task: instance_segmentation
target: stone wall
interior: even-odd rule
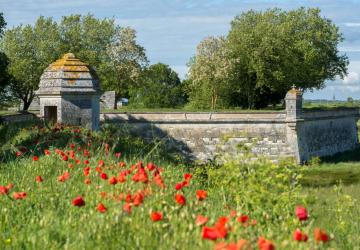
[[[18,113],[20,114],[16,114],[0,116],[0,121],[6,123],[4,124],[8,124],[18,122],[24,122],[31,121],[37,119],[36,115],[31,113]]]
[[[359,109],[348,109],[346,110],[307,112],[300,112],[296,115],[288,115],[288,112],[250,112],[228,113],[184,113],[103,113],[100,118],[102,122],[109,122],[128,127],[130,132],[141,136],[146,139],[161,138],[166,141],[168,146],[177,148],[183,155],[192,160],[199,160],[203,161],[214,160],[218,154],[242,154],[248,151],[252,152],[255,156],[266,156],[272,159],[277,159],[281,157],[294,157],[299,164],[316,156],[325,156],[353,149],[358,146],[358,139],[356,123],[359,117]]]

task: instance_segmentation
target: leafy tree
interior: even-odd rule
[[[106,59],[106,53],[107,47],[115,38],[116,32],[120,29],[115,23],[114,19],[96,19],[93,15],[89,14],[84,16],[76,15],[64,16],[59,25],[59,31],[61,39],[61,49],[62,53],[72,52],[79,59],[89,64],[95,71],[100,71]],[[102,80],[106,81],[106,75],[101,75]]]
[[[6,54],[1,51],[0,52],[0,100],[1,102],[4,97],[5,92],[6,94],[6,88],[8,84],[8,75],[7,73],[8,59],[6,55]],[[3,17],[3,13],[0,13],[0,38],[3,36],[4,30],[6,26],[6,23]]]
[[[231,89],[228,79],[231,72],[231,68],[233,64],[227,55],[226,40],[222,37],[217,38],[215,37],[209,37],[205,39],[197,46],[196,55],[189,64],[190,66],[188,88],[189,93],[190,105],[202,108],[210,107],[215,110],[220,99],[225,106],[227,96]]]
[[[134,88],[137,84],[140,78],[142,70],[147,66],[148,62],[145,52],[145,49],[136,42],[136,31],[128,26],[123,28],[117,29],[113,40],[108,45],[106,51],[106,59],[104,64],[100,71],[104,73],[109,77],[104,81],[102,83],[105,89],[115,90],[117,97],[129,97],[129,88]]]
[[[182,85],[177,73],[171,69],[168,65],[161,63],[157,63],[145,69],[142,74],[141,78],[137,87],[130,89],[131,97],[131,102],[136,106],[151,108],[166,108],[175,107],[180,105],[184,103],[185,99],[182,89]]]
[[[23,109],[27,110],[35,95],[34,91],[38,88],[39,80],[44,69],[52,62],[60,56],[60,42],[57,24],[50,18],[45,18],[41,16],[36,22],[34,26],[29,25],[23,26],[22,25],[6,31],[2,40],[1,49],[9,59],[8,72],[10,76],[9,84],[9,88],[13,96],[22,100],[23,102]]]
[[[272,103],[277,103],[283,98],[287,91],[293,85],[304,90],[310,90],[323,88],[326,80],[333,80],[337,76],[344,77],[347,72],[348,58],[344,55],[339,55],[337,47],[343,38],[338,28],[328,19],[320,16],[320,10],[312,8],[300,8],[295,10],[285,11],[278,9],[271,9],[264,12],[251,10],[236,17],[232,22],[226,45],[229,51],[229,56],[235,64],[229,81],[233,82],[233,94],[232,105],[254,108],[260,108]]]

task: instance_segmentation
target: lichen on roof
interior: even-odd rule
[[[54,71],[73,72],[88,72],[90,71],[87,63],[82,62],[78,59],[76,58],[74,54],[70,53],[66,53],[62,58],[57,60],[51,64],[49,66],[46,70],[47,71]]]

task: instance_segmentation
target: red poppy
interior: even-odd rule
[[[98,165],[99,167],[103,167],[105,165],[104,160],[99,160]]]
[[[140,182],[147,183],[148,181],[148,176],[146,171],[145,168],[141,167],[139,167],[137,172],[134,175],[132,179],[132,180],[136,182]]]
[[[155,222],[162,220],[163,216],[161,212],[152,212],[151,215],[151,219],[154,223]]]
[[[65,155],[61,158],[65,161],[68,161],[68,157],[69,156]]]
[[[90,173],[90,167],[87,167],[83,169],[83,172],[85,176],[88,176]]]
[[[68,166],[68,168],[73,169],[74,167],[75,166],[71,163],[69,163]]]
[[[300,221],[304,221],[308,219],[308,215],[307,210],[305,207],[301,206],[297,206],[295,210],[295,213],[298,218]]]
[[[36,176],[36,182],[40,183],[40,182],[44,181],[43,180],[42,176]]]
[[[150,171],[152,171],[158,167],[153,163],[151,162],[147,164],[147,169]]]
[[[25,192],[14,192],[13,194],[13,198],[16,199],[25,199],[27,195],[27,193]]]
[[[39,157],[38,159],[38,156],[34,156],[33,159],[33,161],[38,161]]]
[[[195,222],[196,226],[201,226],[207,223],[208,219],[207,217],[200,215],[198,215]]]
[[[107,209],[101,202],[99,205],[98,203],[97,209],[100,213],[104,213],[108,210]]]
[[[177,183],[175,186],[176,191],[177,190],[181,190],[183,187],[183,183]]]
[[[14,184],[10,183],[5,187],[9,190],[12,189],[14,186]]]
[[[117,180],[118,182],[122,183],[126,181],[126,173],[122,172],[118,175]]]
[[[131,213],[131,209],[132,207],[131,203],[125,203],[123,207],[123,210],[129,214]]]
[[[87,165],[89,164],[89,160],[84,160],[84,164]]]
[[[264,238],[263,237],[259,237],[258,242],[258,248],[261,250],[275,250],[275,246],[274,245],[271,241],[267,240]]]
[[[323,242],[325,243],[329,241],[330,239],[327,233],[324,231],[318,228],[315,228],[314,233],[314,238],[316,242]]]
[[[115,177],[111,177],[109,180],[109,184],[113,185],[117,184],[117,178]]]
[[[160,188],[164,188],[165,186],[164,182],[160,174],[155,174],[154,172],[154,180],[155,184],[159,186]]]
[[[175,196],[175,200],[178,204],[183,205],[187,204],[186,203],[186,199],[183,195],[179,194],[176,194]]]
[[[184,176],[185,181],[186,180],[190,180],[192,178],[192,174],[188,173],[185,173]]]
[[[137,192],[133,197],[133,204],[134,206],[138,206],[142,204],[144,197],[143,193],[139,192]]]
[[[249,216],[245,215],[240,215],[237,219],[237,221],[243,224],[247,222],[248,222]]]
[[[204,190],[197,190],[196,192],[196,196],[199,201],[201,201],[205,199],[207,195],[206,191]]]
[[[0,195],[8,194],[8,189],[4,186],[0,186]]]
[[[122,161],[121,163],[120,161],[118,165],[121,167],[125,167],[126,165],[126,163]]]
[[[298,241],[302,241],[306,242],[308,240],[308,236],[299,229],[296,229],[293,234],[293,236],[294,240]]]
[[[23,153],[20,151],[18,151],[15,153],[16,157],[20,157]]]
[[[107,174],[103,172],[100,174],[100,178],[104,180],[107,180],[108,178]]]
[[[78,207],[86,205],[85,204],[85,202],[82,196],[79,196],[73,200],[72,203],[74,206],[78,206]]]
[[[81,163],[80,159],[77,159],[75,160],[76,164],[80,164]]]
[[[84,183],[88,185],[91,184],[91,179],[87,178],[84,180]]]
[[[116,154],[115,152],[115,157],[118,158],[122,157],[121,156],[121,152],[117,152]]]
[[[71,143],[70,146],[71,149],[74,149],[75,148],[75,144],[73,143]]]
[[[202,238],[204,239],[215,240],[220,238],[224,238],[227,236],[227,232],[226,225],[228,219],[225,217],[221,217],[213,227],[209,227],[205,226],[202,228]]]

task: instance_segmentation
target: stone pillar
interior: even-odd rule
[[[292,89],[288,91],[285,97],[286,113],[287,120],[294,120],[301,119],[302,117],[302,95],[303,95],[302,91],[299,90],[294,87]]]
[[[301,134],[301,124],[303,120],[302,117],[302,97],[303,93],[299,90],[294,87],[288,91],[285,97],[286,115],[287,129],[286,133],[288,142],[292,147],[297,163],[302,163],[303,155],[304,150],[301,141],[301,137],[297,135]]]

